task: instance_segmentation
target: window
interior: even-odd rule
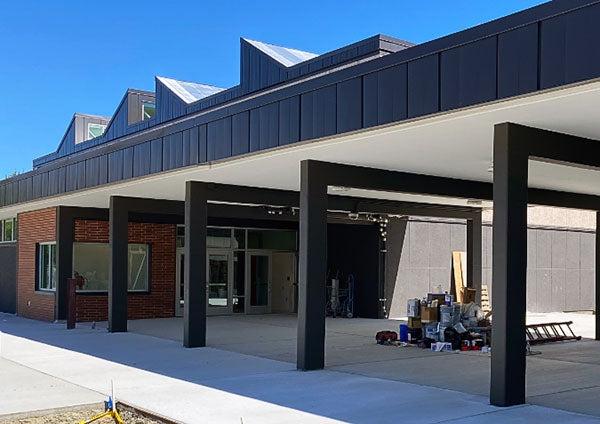
[[[142,120],[147,120],[153,118],[155,114],[155,108],[156,110],[155,103],[153,102],[143,101],[141,105],[142,109]]]
[[[128,261],[128,270],[129,274],[128,279],[128,291],[148,291],[148,245],[144,244],[129,244]]]
[[[92,123],[88,123],[87,128],[87,135],[86,140],[92,139],[101,136],[104,132],[106,128],[105,124]]]
[[[38,261],[38,290],[52,291],[56,289],[56,244],[54,243],[47,243],[39,244],[38,251],[39,258]]]
[[[247,241],[248,245],[248,249],[264,249],[277,250],[292,251],[296,250],[296,232],[287,230],[260,230],[248,230]]]
[[[207,247],[218,248],[231,248],[231,228],[207,228]]]
[[[84,286],[80,291],[86,291],[95,292],[108,290],[110,258],[110,245],[106,243],[73,243],[73,270],[86,279]],[[146,244],[128,244],[128,291],[148,291],[149,287],[149,246]]]
[[[17,222],[16,218],[9,218],[11,219],[0,220],[0,242],[11,242],[16,241],[17,237]]]

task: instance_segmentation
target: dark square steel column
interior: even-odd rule
[[[482,220],[481,211],[480,211],[474,215],[472,219],[467,219],[467,267],[468,279],[467,286],[477,290],[476,299],[476,303],[480,304],[481,298],[482,274]]]
[[[595,340],[600,340],[600,211],[596,211],[596,230],[595,253]]]
[[[118,197],[111,197],[109,211],[109,231],[110,253],[110,265],[108,295],[108,328],[109,332],[127,332],[127,300],[128,278],[128,210],[124,200]]]
[[[497,406],[509,406],[525,403],[526,390],[525,385],[526,374],[525,339],[527,243],[527,206],[528,160],[527,143],[514,135],[513,128],[507,125],[496,125],[494,133],[494,177],[493,192],[494,206],[493,229],[493,306],[494,311],[492,332],[493,342],[491,364],[490,402]]]
[[[301,180],[299,228],[299,269],[298,314],[297,365],[298,370],[315,370],[324,368],[325,345],[326,270],[327,266],[327,186],[318,166],[308,161],[302,161],[301,166]]]
[[[69,209],[60,205],[57,209],[57,235],[56,239],[57,259],[57,278],[56,301],[55,305],[56,309],[55,314],[56,319],[61,320],[67,319],[68,296],[68,288],[67,279],[72,277],[73,250],[74,232],[74,221],[73,216]]]
[[[190,348],[206,346],[207,281],[207,252],[206,248],[207,226],[207,195],[205,183],[189,181],[186,184],[185,213],[184,292],[184,346]]]

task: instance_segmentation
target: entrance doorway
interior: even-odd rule
[[[235,313],[258,314],[295,312],[297,292],[296,273],[296,235],[294,231],[262,229],[258,230],[210,228],[207,245],[215,247],[207,249],[207,315],[223,315]],[[184,266],[185,262],[184,235],[178,228],[178,245],[176,256],[175,316],[183,317],[184,293]],[[253,237],[248,236],[249,231]]]
[[[231,314],[232,310],[232,305],[233,265],[231,252],[227,251],[209,250],[207,253],[207,315]]]
[[[246,297],[246,314],[263,314],[271,312],[271,255],[267,252],[247,252],[247,265],[246,269],[247,273],[246,280],[246,292],[249,294]]]
[[[209,250],[207,257],[207,314],[213,315],[224,314],[228,314],[232,312],[232,285],[233,265],[230,252]],[[176,279],[175,302],[175,316],[179,317],[183,317],[184,293],[184,271],[185,257],[184,248],[178,248],[176,255]]]
[[[271,256],[272,279],[271,312],[278,313],[293,313],[296,309],[297,288],[296,275],[296,254],[292,252],[274,252]]]

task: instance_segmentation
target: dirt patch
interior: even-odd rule
[[[41,411],[24,414],[20,414],[4,418],[0,416],[0,424],[55,424],[78,423],[84,420],[88,420],[104,411],[102,404],[68,408],[62,408],[58,410],[45,411]],[[118,410],[123,420],[127,424],[171,424],[171,422],[154,418],[128,407],[119,405]],[[100,424],[107,424],[114,423],[113,418],[106,417],[94,422]]]

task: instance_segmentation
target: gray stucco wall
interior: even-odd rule
[[[451,275],[451,251],[466,249],[466,225],[460,222],[398,218],[390,218],[387,234],[386,287],[387,309],[390,317],[406,316],[406,301],[410,298],[423,296],[440,285],[446,290],[450,289]],[[595,233],[588,230],[529,228],[528,233],[527,305],[529,312],[546,312],[570,310],[588,310],[594,308],[594,277]],[[492,230],[490,225],[484,225],[482,248],[482,282],[487,284],[493,301],[493,288],[491,275],[492,255]]]

